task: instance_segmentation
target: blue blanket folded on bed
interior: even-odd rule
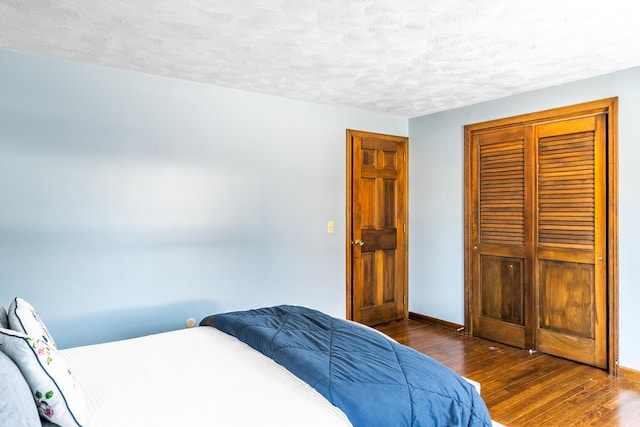
[[[423,354],[389,339],[376,331],[345,320],[337,319],[317,311],[298,306],[279,306],[246,311],[220,314],[204,318],[200,325],[210,325],[236,337],[280,364],[313,387],[333,404],[343,410],[354,426],[491,426],[491,420],[485,403],[470,384],[446,366]]]

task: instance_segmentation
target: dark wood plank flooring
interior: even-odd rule
[[[494,420],[511,427],[523,426],[640,426],[640,384],[626,379],[616,379],[602,370],[552,356],[521,349],[470,336],[447,327],[432,325],[412,320],[406,320],[381,325],[376,328],[398,341],[430,356],[448,366],[459,374],[481,383],[481,393]]]

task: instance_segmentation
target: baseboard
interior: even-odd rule
[[[640,383],[640,371],[620,366],[619,368],[619,372],[618,373],[620,378],[632,381],[638,383]]]
[[[409,312],[409,319],[420,322],[452,329],[458,331],[464,331],[464,326],[462,325],[435,318],[412,312]]]

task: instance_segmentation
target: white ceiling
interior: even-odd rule
[[[640,2],[632,0],[367,0],[0,0],[0,48],[32,53],[325,104],[347,106],[412,117],[603,74],[640,65]]]

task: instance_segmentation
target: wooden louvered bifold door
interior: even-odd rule
[[[525,179],[530,167],[527,160],[529,152],[525,136],[528,128],[520,127],[482,133],[474,135],[473,156],[477,161],[472,163],[473,188],[472,205],[474,209],[473,217],[478,219],[473,231],[475,244],[473,250],[474,279],[473,286],[474,305],[473,328],[475,335],[524,348],[526,339],[525,320],[525,309],[527,302],[528,273],[530,269],[526,260],[527,250],[526,243],[531,237],[527,222],[527,212],[530,196],[529,190],[525,185]]]
[[[536,126],[537,164],[537,231],[535,253],[535,277],[538,301],[536,348],[541,351],[600,367],[606,367],[606,238],[606,207],[605,116],[600,115]]]
[[[607,367],[607,161],[607,114],[595,114],[581,117],[472,132],[470,139],[469,181],[471,256],[472,327],[474,335],[523,348],[528,348],[600,367]]]

